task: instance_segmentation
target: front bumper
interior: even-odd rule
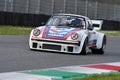
[[[72,53],[80,53],[80,41],[73,41],[75,42],[71,41],[69,41],[57,40],[45,39],[41,38],[43,39],[38,39],[32,38],[30,41],[30,48],[33,49],[40,50],[53,51],[59,52]]]

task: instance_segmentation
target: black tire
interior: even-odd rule
[[[86,38],[82,48],[82,52],[81,50],[80,55],[87,55],[87,51],[86,50],[88,47],[88,38]]]
[[[102,48],[98,49],[91,49],[92,53],[97,54],[102,54],[100,55],[104,54],[104,49],[106,45],[106,36],[103,37]]]

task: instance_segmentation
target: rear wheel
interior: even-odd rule
[[[86,55],[89,51],[88,42],[88,38],[86,38],[84,44],[82,48],[82,51],[79,53],[82,55]]]
[[[92,53],[97,54],[104,54],[105,49],[106,45],[106,36],[103,37],[102,47],[99,49],[91,49]]]

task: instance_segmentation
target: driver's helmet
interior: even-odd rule
[[[71,21],[71,24],[79,26],[82,25],[81,20],[77,18]]]
[[[75,19],[69,18],[66,20],[67,25],[72,26],[79,27],[83,27],[84,25],[82,19],[78,18],[73,18]]]

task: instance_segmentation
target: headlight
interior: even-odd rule
[[[40,30],[38,29],[34,29],[33,34],[35,36],[39,36],[40,34]]]
[[[71,39],[74,40],[78,39],[78,33],[74,33],[71,35]]]

